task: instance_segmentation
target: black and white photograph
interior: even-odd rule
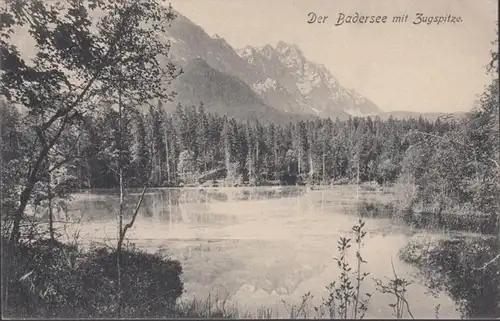
[[[468,319],[500,319],[500,158],[498,1],[487,0],[0,0],[0,95],[1,311],[3,319]]]

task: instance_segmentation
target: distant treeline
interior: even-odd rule
[[[407,151],[410,146],[417,144],[425,138],[412,133],[419,132],[440,135],[456,130],[460,126],[457,122],[450,120],[432,122],[422,118],[405,120],[391,119],[384,121],[377,118],[352,118],[346,121],[319,118],[285,125],[263,124],[256,120],[239,122],[234,119],[205,112],[203,105],[187,107],[178,106],[174,114],[166,114],[160,104],[143,113],[130,108],[122,134],[123,146],[119,146],[120,136],[117,111],[104,106],[97,115],[81,117],[80,126],[67,139],[66,145],[75,149],[72,161],[65,165],[67,178],[71,178],[72,186],[78,188],[113,188],[119,186],[117,171],[118,150],[122,150],[122,160],[125,164],[127,187],[141,187],[150,174],[154,186],[175,186],[206,181],[207,177],[224,178],[236,184],[247,183],[257,185],[279,182],[283,184],[309,183],[330,183],[334,181],[358,182],[375,181],[382,183],[394,182],[409,163]],[[12,130],[8,143],[17,144],[24,140],[30,141],[20,123],[20,115],[4,105],[2,121]],[[417,161],[412,153],[411,163]],[[13,153],[21,150],[13,146]]]
[[[416,194],[409,201],[413,206],[417,203],[436,212],[452,207],[466,205],[489,212],[498,208],[497,203],[491,198],[498,189],[498,109],[485,101],[482,107],[471,113],[465,120],[439,119],[433,122],[423,118],[407,119],[352,118],[346,121],[319,118],[285,125],[263,124],[256,121],[239,122],[234,119],[205,112],[203,105],[188,107],[178,106],[174,114],[165,113],[161,103],[142,112],[135,108],[127,108],[123,131],[119,130],[119,116],[114,108],[104,105],[90,116],[82,115],[78,124],[63,137],[54,152],[52,164],[46,163],[45,174],[54,186],[52,194],[78,188],[114,188],[119,186],[118,167],[121,160],[124,169],[125,187],[140,187],[149,180],[151,186],[174,186],[205,183],[210,185],[215,180],[222,180],[227,185],[248,185],[313,183],[331,183],[376,181],[381,184],[399,181],[416,186]],[[1,110],[4,164],[22,165],[22,161],[15,161],[29,156],[29,144],[35,139],[22,127],[23,117],[14,108],[4,104]]]

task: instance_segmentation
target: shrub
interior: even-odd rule
[[[338,243],[337,249],[341,257],[335,258],[338,267],[340,271],[340,275],[338,279],[330,283],[326,288],[329,292],[328,299],[323,299],[323,303],[319,307],[315,307],[315,311],[322,317],[326,314],[331,318],[339,317],[345,319],[350,317],[354,319],[363,319],[368,307],[368,304],[372,294],[368,293],[363,294],[361,290],[362,284],[369,273],[362,272],[361,265],[368,263],[363,258],[361,254],[361,250],[366,233],[363,229],[365,222],[360,219],[358,224],[354,225],[352,229],[356,246],[356,264],[354,272],[351,272],[353,268],[347,258],[348,250],[352,245],[352,239],[347,237],[340,237]]]
[[[83,255],[76,247],[63,244],[57,241],[45,240],[17,246],[14,253],[7,240],[3,240],[2,245],[2,297],[3,315],[9,317],[42,317],[46,318],[63,317],[115,317],[117,312],[117,278],[116,253],[105,248],[96,249]],[[122,254],[121,274],[122,294],[122,317],[160,317],[168,315],[183,291],[183,284],[180,278],[182,267],[178,261],[168,259],[156,254],[150,254],[134,250],[124,250]]]
[[[406,245],[400,252],[400,258],[407,263],[417,267],[431,290],[436,291],[445,290],[458,305],[464,318],[500,318],[500,261],[494,259],[495,255],[500,252],[498,241],[494,238],[482,237],[471,237],[457,236],[450,239],[445,239],[430,243],[419,240],[414,240]]]
[[[20,244],[14,251],[7,241],[3,239],[2,246],[3,251],[2,255],[3,263],[2,280],[4,295],[4,312],[7,316],[24,317],[40,317],[75,316],[80,314],[77,295],[78,284],[72,269],[73,262],[79,250],[75,247],[63,244],[54,240],[43,240],[28,244]]]
[[[121,269],[122,302],[123,316],[132,317],[159,317],[167,315],[174,308],[176,301],[183,293],[183,284],[180,278],[182,267],[178,261],[166,259],[158,255],[135,250],[126,250],[122,252]],[[117,302],[117,259],[115,250],[111,252],[104,248],[100,248],[91,252],[87,260],[79,266],[77,273],[80,277],[82,300],[86,305],[92,317],[105,317],[116,316]]]
[[[357,205],[357,214],[362,217],[383,218],[391,218],[396,217],[397,210],[393,204],[389,203],[390,204],[374,203],[364,202]]]

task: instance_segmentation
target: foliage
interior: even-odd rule
[[[116,306],[114,298],[116,294],[116,254],[105,248],[97,248],[88,253],[79,251],[77,247],[65,245],[57,241],[46,240],[19,246],[16,252],[10,252],[11,256],[3,256],[17,266],[14,274],[2,273],[2,284],[7,284],[9,288],[8,306],[4,308],[4,316],[23,317],[39,316],[49,318],[60,317],[114,317]],[[159,317],[167,315],[175,308],[176,301],[183,292],[183,284],[180,278],[182,270],[179,262],[165,258],[159,254],[149,254],[132,249],[124,251],[121,266],[122,270],[124,307],[123,317]]]
[[[0,184],[2,199],[1,213],[2,225],[2,236],[11,228],[7,213],[11,213],[15,209],[22,182],[23,173],[28,169],[26,159],[22,156],[27,150],[28,137],[22,132],[23,128],[21,124],[21,114],[10,104],[0,101],[0,129],[1,133],[0,142],[0,158],[1,184]]]
[[[414,317],[410,309],[410,306],[408,302],[405,297],[407,291],[407,287],[412,283],[404,278],[399,278],[397,275],[393,263],[392,266],[394,279],[390,279],[386,284],[381,280],[376,280],[377,291],[383,294],[388,294],[394,297],[396,301],[388,305],[394,310],[393,314],[396,319],[402,319],[406,310],[408,314],[411,318],[415,318]]]
[[[243,317],[240,313],[239,309],[233,304],[230,304],[226,297],[221,297],[218,292],[214,295],[209,294],[206,298],[202,299],[194,297],[191,299],[185,299],[181,300],[176,304],[175,309],[171,313],[166,315],[168,318],[207,318],[211,319],[216,318],[234,318]]]
[[[3,260],[16,266],[13,273],[2,273],[3,296],[8,295],[8,300],[4,298],[3,310],[6,316],[29,317],[35,315],[43,317],[62,317],[77,316],[82,312],[78,303],[79,299],[78,295],[76,278],[73,268],[76,263],[76,257],[80,254],[75,246],[69,246],[53,240],[40,241],[30,244],[19,245],[15,252],[12,249],[12,245],[7,238],[3,238]],[[3,264],[4,268],[9,266]]]
[[[62,166],[75,157],[75,149],[78,145],[78,135],[84,116],[94,111],[95,103],[105,99],[113,101],[119,96],[130,104],[158,98],[167,98],[163,84],[171,80],[176,75],[174,65],[159,61],[167,56],[169,47],[156,36],[164,31],[165,23],[175,18],[170,9],[155,1],[130,0],[110,1],[74,1],[50,3],[38,0],[26,1],[9,0],[1,10],[2,22],[0,26],[1,75],[0,92],[15,108],[22,106],[26,112],[22,130],[29,132],[30,146],[24,155],[28,170],[20,178],[21,191],[18,204],[11,214],[14,222],[11,235],[13,242],[20,238],[20,222],[28,204],[38,192],[39,183],[47,173]],[[29,38],[35,47],[34,57],[25,57],[11,41],[12,36],[22,31],[23,27],[28,30]],[[65,138],[74,138],[66,145]]]
[[[163,258],[158,255],[153,255],[135,250],[126,250],[122,252],[121,263],[121,268],[123,307],[122,315],[129,317],[159,317],[168,313],[169,309],[173,309],[176,301],[183,292],[183,284],[179,277],[182,273],[180,262]],[[116,296],[116,289],[115,285],[117,281],[116,258],[116,252],[111,252],[104,248],[100,248],[93,251],[85,261],[79,265],[78,274],[80,278],[81,292],[88,309],[92,316],[101,317],[109,317],[114,316],[116,307],[112,298]],[[107,302],[107,307],[102,305]]]
[[[448,240],[442,240],[434,244],[427,244],[416,241],[408,243],[401,251],[400,256],[406,262],[418,267],[420,272],[424,277],[429,288],[434,291],[446,290],[459,306],[464,317],[471,318],[496,318],[500,316],[500,274],[500,265],[498,260],[492,260],[495,253],[499,252],[499,243],[493,238],[473,237],[456,237]]]
[[[351,246],[351,238],[340,237],[337,248],[340,254],[340,258],[335,258],[338,267],[340,271],[340,276],[338,282],[334,281],[327,286],[329,293],[328,298],[323,302],[322,306],[328,309],[330,318],[335,318],[337,317],[345,319],[349,318],[362,319],[367,311],[369,299],[372,295],[369,293],[361,294],[361,286],[364,280],[369,274],[361,271],[361,264],[368,263],[362,259],[361,249],[366,232],[362,230],[366,223],[359,219],[359,225],[354,225],[352,229],[354,232],[354,241],[357,246],[356,253],[356,270],[352,272],[352,268],[347,258],[348,250]],[[315,310],[323,310],[321,306]],[[353,280],[352,275],[355,276]]]
[[[500,235],[500,203],[498,197],[500,193],[500,166],[499,103],[498,54],[495,46],[488,71],[492,76],[491,82],[480,96],[475,108],[462,120],[438,119],[433,125],[431,130],[423,123],[405,133],[404,141],[409,145],[404,154],[400,179],[413,187],[415,193],[409,193],[406,205],[407,210],[433,214],[436,218],[439,226],[447,226],[449,222],[445,217],[450,213],[455,216],[457,212],[463,212],[468,209],[469,214],[480,219],[487,216],[488,220],[484,223],[471,221],[471,227],[482,225],[481,232],[493,232]]]

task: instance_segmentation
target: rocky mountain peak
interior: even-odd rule
[[[366,112],[370,114],[378,112],[378,108],[367,99],[355,91],[342,87],[339,82],[323,64],[318,64],[308,60],[300,48],[295,44],[280,41],[274,46],[268,45],[258,48],[248,46],[238,52],[241,57],[264,73],[278,84],[282,84],[287,91],[293,94],[294,98],[299,104],[302,112],[307,112],[312,114],[328,116],[344,112],[359,116]],[[269,87],[259,86],[259,91],[262,92]]]
[[[335,117],[341,115],[346,115],[349,109],[354,107],[358,110],[373,112],[379,111],[377,107],[362,96],[343,88],[329,70],[323,65],[314,63],[308,60],[301,49],[296,44],[280,41],[274,45],[268,44],[258,47],[249,46],[236,50],[220,35],[209,36],[201,27],[195,24],[180,13],[167,30],[164,38],[171,43],[170,58],[184,68],[192,59],[203,59],[209,67],[226,74],[235,76],[227,81],[240,80],[247,84],[262,100],[266,104],[278,110],[294,113]],[[188,67],[203,69],[207,67],[198,61]]]
[[[291,54],[298,55],[302,55],[302,52],[300,48],[295,44],[288,43],[284,41],[280,41],[276,44],[275,49],[275,50],[284,54]]]
[[[266,45],[260,48],[256,48],[259,53],[264,57],[269,60],[272,58],[275,50],[273,46],[269,44]]]

